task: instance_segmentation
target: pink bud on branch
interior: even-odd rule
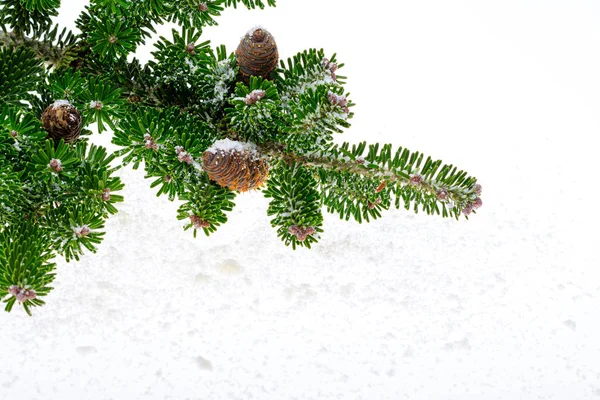
[[[57,172],[61,172],[63,169],[61,161],[58,159],[52,158],[49,163],[49,167],[54,171]]]
[[[254,90],[247,95],[246,96],[243,101],[246,105],[250,105],[255,104],[266,96],[266,92],[262,90]]]
[[[189,217],[195,229],[199,229],[206,228],[210,227],[210,222],[206,220],[205,220],[200,217],[196,215],[190,215]]]
[[[310,235],[311,235],[315,232],[315,228],[310,226],[305,228],[303,228],[297,225],[293,225],[289,227],[288,232],[292,235],[296,236],[297,239],[302,242],[303,241]]]
[[[35,290],[17,286],[15,285],[10,286],[8,291],[10,295],[15,296],[17,301],[20,303],[24,303],[28,300],[34,300],[37,296]]]

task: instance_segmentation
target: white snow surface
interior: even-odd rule
[[[46,304],[29,317],[20,309],[0,314],[0,400],[9,399],[191,399],[273,399],[566,400],[600,400],[600,280],[597,231],[598,222],[597,147],[590,143],[600,130],[600,35],[598,2],[512,0],[485,3],[479,0],[381,3],[379,7],[364,7],[364,2],[307,0],[302,2],[278,2],[278,8],[261,11],[225,10],[217,27],[206,27],[203,38],[234,50],[244,29],[260,21],[276,33],[282,59],[310,47],[324,47],[328,56],[336,51],[354,106],[353,126],[335,140],[385,142],[423,152],[470,171],[483,186],[483,206],[468,220],[455,221],[394,209],[368,225],[342,221],[335,215],[325,214],[324,233],[312,250],[291,250],[280,242],[265,213],[269,202],[258,192],[238,195],[228,221],[213,236],[194,238],[175,217],[178,204],[156,196],[142,170],[122,169],[125,202],[118,205],[119,213],[107,221],[105,238],[96,254],[86,254],[79,263],[58,261],[57,277]],[[62,1],[63,21],[72,24],[84,2]],[[92,140],[114,149],[106,132]],[[150,44],[137,52],[143,62],[149,58]],[[344,21],[345,30],[331,20],[331,14]],[[170,26],[157,33],[170,37]]]

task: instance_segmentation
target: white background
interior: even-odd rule
[[[469,171],[483,186],[483,208],[467,222],[391,209],[377,222],[360,225],[327,213],[322,241],[311,250],[292,251],[280,242],[266,215],[267,202],[259,192],[239,195],[228,223],[212,236],[194,239],[175,218],[177,204],[155,197],[141,171],[123,170],[126,201],[108,222],[106,238],[96,254],[86,255],[81,263],[60,263],[54,290],[31,319],[20,309],[0,314],[0,399],[507,399],[600,399],[600,281],[598,249],[598,185],[596,140],[600,132],[600,2],[567,0],[440,1],[279,1],[279,7],[262,11],[229,10],[203,36],[233,51],[244,32],[258,23],[273,32],[284,59],[308,47],[322,47],[347,64],[339,73],[348,77],[348,89],[355,104],[353,126],[337,140],[385,142],[418,150]],[[63,0],[60,22],[71,27],[83,3]],[[143,47],[138,56],[147,61],[152,46]],[[109,144],[109,133],[93,140]],[[170,26],[160,32],[170,36]]]

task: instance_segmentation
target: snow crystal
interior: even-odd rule
[[[187,63],[190,68],[190,72],[194,73],[197,69],[198,67],[189,59],[187,58],[185,59],[186,65]]]
[[[226,59],[217,63],[215,70],[215,72],[216,72],[222,76],[222,79],[227,80],[233,80],[235,77],[235,70],[231,67],[230,62],[230,60]]]
[[[52,106],[52,109],[55,110],[59,107],[64,106],[68,106],[73,105],[67,100],[58,100],[54,102]]]
[[[103,107],[103,103],[99,101],[92,100],[91,102],[90,100],[89,107],[92,109],[102,109]]]
[[[256,151],[256,147],[253,143],[245,142],[233,141],[227,138],[223,139],[214,142],[212,146],[205,151],[207,151],[212,153],[216,153],[218,151],[231,151],[235,150],[240,152],[245,151],[253,152]]]

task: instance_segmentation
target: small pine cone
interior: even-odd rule
[[[215,149],[214,151],[208,150],[203,153],[203,169],[208,175],[211,180],[216,181],[221,187],[227,187],[232,190],[243,192],[260,187],[267,180],[269,166],[266,160],[262,158],[259,154],[253,151],[230,149]]]
[[[51,138],[58,142],[62,138],[67,143],[72,143],[79,137],[81,130],[82,117],[79,111],[71,103],[66,100],[59,100],[45,109],[41,118],[44,128],[48,133],[47,138]]]
[[[241,40],[236,52],[236,56],[239,69],[238,80],[248,84],[251,76],[259,76],[266,79],[277,66],[278,58],[278,53],[277,46],[271,33],[260,27],[249,30]]]
[[[473,208],[477,209],[481,207],[482,205],[482,199],[479,197],[478,197],[473,201],[472,206]]]

